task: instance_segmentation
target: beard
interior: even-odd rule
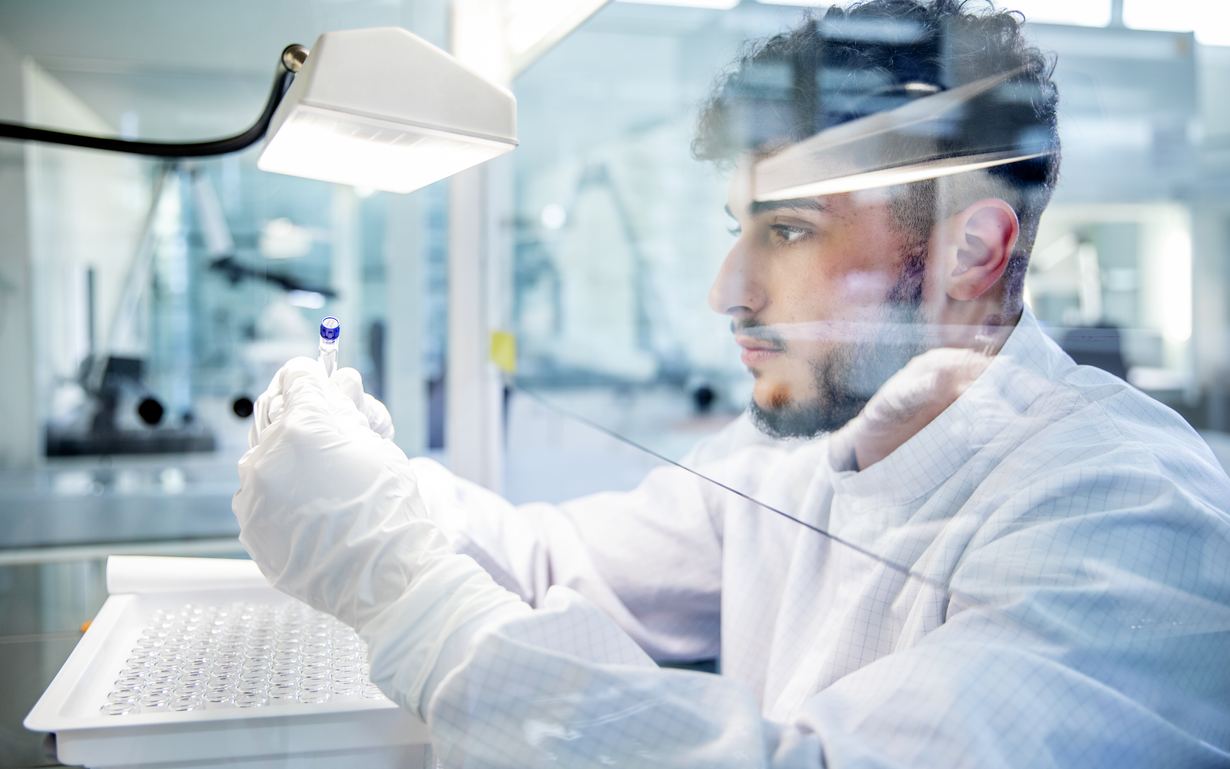
[[[888,379],[913,358],[928,348],[923,334],[903,336],[900,332],[902,323],[923,328],[922,297],[928,250],[926,241],[905,250],[901,270],[885,301],[886,313],[883,322],[867,324],[872,330],[858,341],[834,345],[822,358],[811,362],[814,391],[812,397],[774,399],[765,407],[752,400],[750,410],[753,421],[761,431],[775,438],[808,438],[839,429],[860,413],[870,399]],[[756,336],[773,339],[788,352],[788,346],[768,328]],[[740,323],[740,330],[764,326],[753,319]]]

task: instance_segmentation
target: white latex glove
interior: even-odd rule
[[[833,466],[841,470],[854,469],[863,470],[885,458],[925,427],[954,402],[989,366],[994,358],[979,351],[957,348],[937,348],[916,356],[882,386],[857,416],[830,437],[830,455]]]
[[[391,441],[394,437],[394,430],[390,414],[383,404],[364,391],[361,375],[353,367],[336,369],[330,379],[354,404],[367,420],[369,428],[382,437]],[[260,442],[262,433],[281,413],[284,406],[281,381],[285,366],[273,378],[266,391],[259,396],[253,406],[253,420],[249,433],[249,446],[254,447]],[[310,358],[296,358],[286,365],[302,366],[301,361],[310,361]]]
[[[374,650],[396,648],[384,670],[373,667],[372,677],[393,699],[420,711],[427,684],[442,653],[451,667],[485,619],[513,607],[528,610],[517,597],[497,585],[470,557],[457,555],[427,515],[410,462],[397,446],[374,432],[352,397],[313,360],[299,357],[286,364],[270,387],[268,426],[258,433],[258,442],[239,462],[240,486],[232,505],[241,527],[240,540],[272,585],[359,630]],[[400,678],[393,687],[394,669]]]

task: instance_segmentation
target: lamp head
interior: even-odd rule
[[[272,118],[258,166],[262,170],[400,193],[410,192],[502,154],[516,147],[516,99],[505,89],[469,69],[452,56],[399,27],[329,32],[319,37]]]

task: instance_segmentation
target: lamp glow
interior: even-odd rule
[[[879,169],[757,194],[755,200],[765,202],[825,196],[848,192],[855,192],[904,184],[958,174],[1041,157],[1047,153],[1020,154],[1009,152],[1005,153],[990,153],[962,158],[943,159],[899,168]]]
[[[1019,97],[1004,84],[1018,72],[1013,70],[915,99],[898,108],[872,114],[833,126],[756,163],[753,173],[753,197],[755,201],[769,202],[868,190],[949,176],[1042,157],[1051,151],[1038,137],[1003,135],[996,131],[978,130],[978,98],[1015,99]],[[954,149],[954,138],[965,132],[969,132],[968,141],[955,143],[961,150]]]
[[[392,28],[348,31],[322,34],[275,114],[258,166],[262,170],[399,193],[412,191],[502,154],[516,147],[515,99],[509,92],[465,67],[454,58],[404,30]]]
[[[267,145],[258,163],[262,170],[399,193],[410,192],[504,153],[513,147],[499,142],[360,117],[300,104],[287,119]]]

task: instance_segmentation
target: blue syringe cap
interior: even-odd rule
[[[340,335],[340,323],[335,317],[329,316],[323,319],[320,326],[320,336],[326,340],[336,340]]]

